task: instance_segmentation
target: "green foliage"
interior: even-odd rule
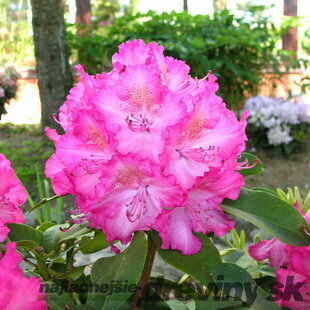
[[[30,2],[19,0],[0,0],[0,5],[0,67],[8,65],[8,64],[25,66],[25,63],[34,61],[34,56],[31,24],[29,24],[27,14],[30,14],[30,9],[27,4]]]
[[[243,164],[244,169],[240,170],[239,172],[243,175],[245,176],[259,174],[263,172],[263,165],[260,159],[258,159],[255,155],[244,152],[241,155],[241,156],[238,161],[239,162]]]
[[[131,284],[136,284],[137,286],[142,273],[147,254],[148,244],[145,233],[141,232],[136,233],[134,238],[128,249],[127,249],[122,253],[116,256],[98,259],[92,268],[91,277],[93,283],[101,284],[112,283],[113,280],[116,284],[119,280],[121,282],[127,281]],[[89,304],[95,309],[108,310],[112,310],[117,309],[129,298],[132,293],[128,292],[121,293],[108,295],[100,294],[99,296],[94,294],[90,296]]]
[[[252,223],[270,235],[286,243],[297,246],[308,246],[310,243],[310,237],[304,232],[303,228],[307,225],[301,213],[289,204],[276,196],[260,190],[255,190],[243,189],[238,199],[234,201],[232,200],[226,199],[223,204],[223,209],[228,212],[238,216]]]
[[[277,51],[276,44],[281,37],[297,20],[293,18],[286,20],[281,29],[276,29],[270,20],[262,17],[258,20],[248,20],[244,18],[236,18],[229,11],[225,10],[220,12],[216,12],[213,18],[207,15],[192,16],[186,12],[180,13],[163,13],[159,15],[151,11],[146,14],[127,15],[123,17],[115,19],[112,24],[98,29],[89,30],[88,35],[78,36],[74,25],[69,25],[67,35],[70,47],[74,52],[79,51],[79,62],[86,66],[86,70],[91,73],[98,73],[111,67],[110,58],[117,50],[117,46],[124,41],[139,38],[147,42],[154,41],[165,46],[165,54],[185,61],[191,68],[191,76],[203,77],[211,70],[219,78],[220,92],[230,106],[240,104],[246,95],[255,94],[261,81],[261,74],[263,70],[272,69],[275,73],[280,74],[280,67],[282,60],[286,60],[287,68],[299,66],[300,62],[291,58],[291,54],[287,51],[283,52]]]
[[[46,139],[42,139],[42,133],[41,129],[34,125],[24,125],[16,126],[7,124],[5,125],[1,125],[0,128],[2,138],[0,142],[0,152],[10,159],[17,175],[23,183],[27,185],[27,189],[33,193],[32,189],[36,187],[36,174],[37,168],[42,178],[44,164],[52,153],[52,144]],[[14,140],[14,144],[10,142]]]
[[[310,189],[308,192],[305,199],[302,199],[299,189],[296,185],[294,188],[295,189],[289,188],[287,188],[287,193],[285,193],[282,189],[278,188],[276,190],[279,197],[283,200],[294,206],[296,202],[297,202],[300,209],[303,210],[304,213],[307,213],[310,209]]]
[[[157,250],[159,254],[166,262],[187,274],[191,276],[197,280],[202,283],[207,283],[210,279],[210,271],[212,267],[221,261],[220,255],[217,249],[213,244],[212,239],[202,234],[197,235],[200,240],[202,244],[202,248],[197,254],[188,256],[189,255],[182,255],[181,251],[171,250],[164,250],[160,248],[161,244],[160,239],[156,233],[154,233],[154,238],[157,245]]]
[[[103,232],[89,227],[87,222],[72,224],[78,218],[72,214],[72,219],[64,224],[57,224],[51,220],[50,214],[45,214],[44,208],[52,202],[60,200],[57,195],[45,199],[44,180],[39,177],[39,191],[43,197],[39,203],[32,205],[31,212],[39,212],[44,221],[36,229],[24,224],[8,224],[10,231],[7,241],[15,241],[19,252],[23,254],[24,262],[28,264],[27,274],[39,277],[44,283],[52,285],[54,289],[46,292],[49,309],[63,309],[68,307],[73,310],[117,309],[124,310],[138,307],[142,309],[185,309],[252,309],[256,310],[271,309],[282,309],[271,300],[275,279],[275,269],[270,267],[264,262],[258,262],[251,257],[247,251],[248,240],[244,229],[238,232],[234,228],[225,238],[228,248],[218,251],[211,236],[200,233],[196,234],[202,244],[202,249],[196,255],[183,255],[180,251],[161,249],[162,242],[157,232],[137,231],[127,249],[117,255],[103,254],[91,267],[90,276],[85,272],[86,264],[76,265],[76,254],[92,254],[107,248],[109,244]],[[305,212],[309,206],[309,195],[303,201],[297,188],[289,189],[287,194],[280,190],[275,191],[263,188],[243,189],[238,199],[233,201],[226,199],[223,204],[224,210],[251,222],[264,232],[289,244],[300,246],[309,246],[310,238],[305,231],[306,223],[302,215],[291,205],[297,200]],[[156,277],[156,273],[151,274],[153,261],[156,251],[167,264],[185,274],[177,283],[167,278]],[[260,173],[262,169],[262,163],[252,154],[243,153],[239,161],[243,162],[247,159],[250,165],[257,164],[247,170],[247,175]],[[255,236],[254,242],[260,242],[260,236]],[[81,291],[83,285],[86,291]]]
[[[2,114],[6,114],[5,104],[9,104],[9,103],[11,99],[15,98],[16,93],[17,89],[17,81],[18,75],[16,71],[13,67],[9,67],[11,68],[6,68],[3,73],[1,71],[0,74],[0,94],[1,92],[0,99],[0,120],[2,115]]]
[[[222,277],[223,282],[221,280],[219,284],[219,289],[223,290],[223,293],[229,296],[233,292],[235,292],[235,289],[233,289],[228,285],[223,285],[223,287],[220,286],[221,283],[237,283],[245,288],[241,291],[240,298],[243,301],[253,309],[258,310],[263,310],[267,309],[274,310],[281,309],[277,304],[270,300],[270,294],[257,285],[257,284],[248,272],[244,269],[240,267],[235,264],[227,263],[221,263],[215,266],[214,266],[211,272],[213,277],[216,282],[214,283],[218,283],[219,277]],[[253,292],[254,294],[250,297],[247,292]]]

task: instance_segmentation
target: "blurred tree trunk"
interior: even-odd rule
[[[188,0],[183,0],[183,11],[188,11]]]
[[[91,5],[90,0],[76,0],[76,9],[77,7],[76,14],[76,22],[82,24],[84,24],[90,26],[91,24]]]
[[[290,28],[286,34],[283,37],[282,43],[283,49],[292,51],[297,52],[298,47],[297,28]],[[283,15],[288,16],[297,16],[297,12],[298,0],[284,0],[284,10]],[[292,57],[296,58],[296,55],[292,55]]]
[[[73,82],[72,75],[69,64],[69,50],[65,33],[63,0],[31,0],[32,10],[33,15],[32,19],[34,43],[35,49],[36,64],[42,111],[42,124],[44,129],[47,125],[55,127],[55,123],[52,118],[52,114],[57,113],[59,108],[64,102]]]

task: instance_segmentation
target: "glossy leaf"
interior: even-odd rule
[[[239,298],[245,302],[255,310],[280,310],[281,308],[274,302],[270,300],[270,295],[260,287],[256,283],[248,272],[244,269],[234,264],[228,263],[221,263],[215,266],[214,266],[211,272],[214,281],[218,287],[220,289],[226,294],[230,296]]]
[[[8,237],[11,241],[24,241],[28,240],[33,241],[37,245],[42,245],[43,233],[27,225],[23,224],[9,223],[11,224],[7,224],[7,225],[10,230]]]
[[[81,239],[80,248],[81,252],[84,254],[89,254],[97,252],[108,247],[110,244],[107,242],[106,237],[102,232],[103,231],[97,231],[96,230],[95,235],[93,238],[86,236]]]
[[[213,297],[209,296],[206,296],[200,300],[196,302],[196,309],[194,310],[215,310],[222,309],[224,310],[225,308],[234,309],[233,306],[241,305],[242,303],[242,301],[237,301],[233,300],[227,301],[218,300],[214,300]]]
[[[252,190],[243,188],[237,200],[232,200],[226,199],[223,203],[223,209],[232,214],[241,217],[257,226],[271,236],[276,238],[285,243],[297,246],[308,246],[310,243],[310,238],[304,231],[306,223],[302,215],[291,205],[272,194],[259,190]]]
[[[245,176],[258,174],[262,173],[264,169],[261,160],[256,157],[255,155],[244,152],[241,155],[241,156],[238,161],[239,162],[247,162],[247,166],[248,166],[252,168],[247,168],[237,171],[241,174]]]
[[[156,232],[153,232],[153,234],[157,244],[157,249],[160,256],[168,263],[178,269],[191,276],[197,280],[202,283],[208,282],[210,279],[210,271],[213,266],[221,262],[221,258],[219,253],[217,249],[210,238],[203,234],[197,234],[197,237],[202,241],[202,247],[201,251],[194,255],[183,255],[180,251],[174,250],[165,250],[160,248],[161,244],[161,240]]]
[[[46,252],[50,252],[52,249],[56,249],[62,243],[73,239],[78,238],[85,234],[89,232],[91,230],[87,227],[85,226],[88,224],[84,223],[72,228],[71,228],[67,231],[60,230],[68,227],[66,226],[68,225],[55,225],[49,228],[44,232],[43,237],[43,246]]]
[[[104,310],[108,309],[110,310],[117,309],[130,297],[139,281],[144,265],[146,257],[148,244],[146,236],[144,232],[137,232],[134,237],[129,247],[122,253],[111,257],[101,258],[94,263],[91,273],[91,279],[93,283],[102,287],[103,291],[100,293],[89,294],[88,304],[92,307],[99,310],[99,309]],[[117,283],[118,280],[121,285],[121,292],[112,289],[113,283]],[[127,289],[123,291],[123,286],[127,283],[132,289]],[[107,289],[105,291],[103,286]]]

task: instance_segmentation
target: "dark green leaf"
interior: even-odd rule
[[[153,232],[154,239],[156,240],[157,248],[158,252],[163,259],[168,263],[178,269],[191,276],[202,283],[208,282],[210,279],[210,271],[212,267],[221,261],[220,255],[217,249],[214,245],[210,238],[202,234],[197,234],[197,237],[201,240],[202,244],[202,249],[197,254],[193,255],[183,255],[180,251],[174,250],[165,250],[160,248],[161,244],[161,240],[156,232]]]
[[[44,222],[36,229],[42,232],[44,232],[49,228],[55,225],[55,223],[49,222]]]
[[[250,166],[255,165],[251,168],[246,168],[238,171],[240,173],[245,176],[259,174],[264,170],[262,162],[258,159],[255,155],[244,152],[243,152],[238,162],[243,162],[247,161],[247,165]]]
[[[84,223],[82,224],[75,226],[77,227],[72,228],[67,231],[62,231],[61,229],[67,228],[67,225],[55,225],[49,228],[44,232],[43,237],[43,246],[46,252],[50,252],[52,249],[56,249],[58,247],[63,243],[70,240],[78,238],[85,234],[89,232],[90,230],[86,225],[88,224]]]
[[[93,238],[86,236],[81,239],[80,248],[81,252],[84,254],[89,254],[94,253],[106,248],[110,245],[107,241],[105,236],[102,231],[96,231],[95,235]]]
[[[242,301],[238,301],[232,300],[228,301],[214,300],[213,296],[205,296],[200,300],[196,302],[196,310],[212,310],[225,309],[227,308],[232,309],[231,307],[235,306],[243,304],[242,303]]]
[[[63,225],[54,225],[47,229],[43,234],[43,242],[42,244],[46,253],[50,252],[56,245],[60,240],[63,233],[62,232],[60,229],[62,226]]]
[[[236,249],[236,250],[228,254],[223,257],[223,261],[236,264],[237,265],[243,268],[244,268],[248,267],[252,262],[253,264],[253,258],[252,258],[241,250],[240,249]]]
[[[243,188],[239,197],[237,200],[232,200],[226,199],[223,203],[223,209],[230,213],[243,218],[252,223],[271,236],[276,238],[285,243],[297,246],[308,246],[310,243],[310,237],[305,233],[303,229],[306,225],[305,219],[303,217],[296,209],[286,202],[275,196],[266,192],[258,190],[251,190]]]
[[[215,266],[214,266],[211,272],[214,281],[218,287],[220,289],[226,294],[230,296],[239,298],[245,302],[256,310],[280,310],[281,308],[274,302],[270,300],[270,294],[265,291],[260,287],[256,283],[250,275],[246,270],[234,264],[228,263],[221,263]]]
[[[108,309],[110,310],[117,309],[128,299],[133,292],[126,290],[123,292],[117,292],[116,289],[109,294],[109,289],[113,283],[120,283],[122,289],[125,283],[134,288],[138,283],[143,269],[146,257],[148,243],[145,233],[141,232],[137,232],[134,237],[129,247],[122,253],[112,257],[101,258],[94,263],[91,272],[91,278],[92,282],[102,287],[106,286],[107,290],[97,294],[95,293],[89,294],[88,304],[96,309],[104,310]]]
[[[7,225],[10,230],[8,237],[11,241],[22,241],[29,240],[34,241],[36,245],[42,245],[42,242],[43,236],[42,232],[38,231],[31,227],[27,225],[23,224],[9,223],[11,224],[7,224]]]

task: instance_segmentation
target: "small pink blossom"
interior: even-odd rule
[[[119,50],[112,58],[113,67],[111,72],[98,74],[94,76],[86,74],[81,66],[77,67],[82,77],[80,82],[72,89],[60,111],[58,121],[66,133],[59,135],[52,129],[46,129],[47,136],[55,143],[56,150],[46,165],[46,175],[51,178],[54,190],[58,195],[71,194],[75,196],[78,212],[82,213],[92,226],[104,230],[110,243],[118,239],[123,243],[130,242],[134,231],[157,229],[164,240],[163,247],[181,250],[185,254],[195,254],[200,248],[200,242],[191,231],[206,233],[213,232],[218,235],[223,235],[235,225],[224,213],[220,206],[224,198],[237,199],[244,178],[236,170],[240,169],[237,161],[245,146],[246,137],[245,132],[247,113],[246,111],[239,122],[234,113],[228,110],[220,97],[215,94],[218,89],[215,76],[210,73],[203,79],[194,79],[189,76],[190,68],[182,61],[164,56],[164,48],[153,42],[147,45],[141,40],[133,40],[120,45]]]
[[[16,243],[8,243],[6,254],[1,258],[0,256],[0,310],[44,310],[48,308],[45,299],[45,294],[40,291],[41,284],[39,279],[33,276],[29,278],[26,277],[18,265],[22,262],[22,257],[16,250]]]
[[[249,254],[255,259],[260,261],[265,259],[269,259],[270,265],[271,267],[276,268],[282,267],[288,265],[288,258],[286,254],[286,249],[288,245],[274,238],[273,239],[260,241],[259,243],[249,246]],[[310,214],[304,214],[300,207],[297,201],[294,206],[304,217],[308,225],[310,225]]]
[[[274,298],[277,303],[282,307],[287,307],[295,310],[308,310],[310,307],[310,298],[309,294],[310,290],[310,246],[302,247],[290,246],[274,238],[270,240],[265,240],[249,247],[249,253],[254,259],[259,260],[269,259],[270,267],[279,268],[276,272],[277,280],[275,287],[276,292]],[[310,214],[304,214],[297,201],[294,206],[304,217],[308,225],[310,225]],[[298,287],[298,291],[294,292],[294,287]]]
[[[7,160],[3,154],[0,154],[0,242],[4,241],[9,230],[3,225],[9,223],[24,223],[24,217],[22,211],[20,207],[27,199],[27,195],[25,190],[21,183],[17,178],[9,160]]]
[[[294,310],[308,310],[310,307],[310,294],[309,296],[310,288],[310,247],[299,247],[287,246],[285,249],[288,260],[288,265],[286,269],[282,268],[276,270],[277,280],[280,285],[276,285],[277,292],[276,296],[274,296],[278,304],[282,307],[287,307]],[[294,289],[294,287],[299,289],[296,292]],[[278,293],[281,292],[281,295]]]

